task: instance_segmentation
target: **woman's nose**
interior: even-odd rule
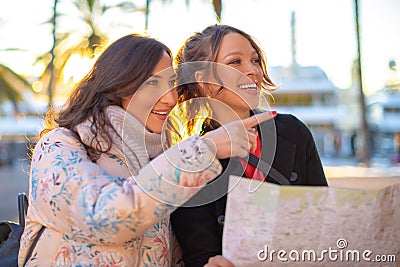
[[[162,96],[161,101],[162,102],[167,104],[171,107],[175,106],[177,102],[178,97],[177,92],[175,89],[172,89],[170,90]]]
[[[251,62],[247,63],[249,64],[246,64],[245,72],[243,72],[247,75],[254,75],[258,74],[260,70],[259,71],[259,66]]]

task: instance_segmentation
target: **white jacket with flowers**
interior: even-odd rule
[[[88,157],[86,151],[80,142],[72,136],[70,131],[62,128],[57,128],[41,138],[35,148],[31,165],[29,197],[29,206],[25,231],[22,237],[19,258],[20,267],[25,260],[29,248],[42,225],[46,227],[37,244],[26,266],[139,266],[171,266],[172,251],[169,215],[176,207],[170,203],[181,205],[197,192],[205,184],[220,174],[222,168],[208,147],[199,150],[199,136],[194,136],[169,149],[143,168],[133,178],[123,161],[123,155],[113,154],[103,154],[97,162],[93,163]],[[204,160],[210,163],[199,172],[193,172]],[[179,186],[191,186],[186,189]]]

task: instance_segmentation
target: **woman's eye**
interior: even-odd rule
[[[157,86],[158,84],[158,80],[149,80],[147,83],[148,85]]]
[[[259,64],[261,62],[260,58],[255,58],[254,60],[253,58],[253,63],[255,63]]]
[[[171,88],[176,86],[175,85],[176,80],[174,79],[175,80],[170,80],[169,83],[168,83]]]
[[[238,59],[236,59],[231,61],[227,64],[239,64],[242,62]]]

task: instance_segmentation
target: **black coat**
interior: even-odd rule
[[[228,178],[231,173],[242,177],[244,172],[241,164],[236,157],[229,160],[220,160],[224,170],[215,183],[201,191],[186,203],[184,207],[178,208],[171,216],[172,226],[183,252],[183,260],[188,267],[202,266],[207,263],[208,259],[213,256],[222,254],[222,237],[223,225],[226,203],[226,193],[228,189]],[[279,114],[272,120],[261,124],[258,130],[261,135],[262,149],[261,158],[268,163],[273,162],[272,166],[290,181],[290,185],[327,186],[327,183],[313,137],[308,127],[294,116],[285,114]],[[268,182],[277,183],[271,176],[266,177]]]

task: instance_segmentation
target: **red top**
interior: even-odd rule
[[[266,182],[263,172],[252,166],[252,165],[241,159],[240,160],[240,161],[245,171],[245,173],[246,177],[250,179],[254,179]],[[252,154],[258,158],[261,158],[261,140],[258,134],[257,137],[257,146],[254,152],[252,151],[248,151]],[[277,111],[273,110],[274,111],[270,111],[272,115],[272,117],[276,117],[277,113]]]
[[[257,180],[264,181],[265,181],[265,178],[263,172],[262,172],[245,161],[246,160],[240,159],[240,161],[245,171],[246,177]],[[256,151],[248,151],[252,154],[259,158],[261,157],[261,140],[259,136],[257,134],[257,146],[255,150]]]

